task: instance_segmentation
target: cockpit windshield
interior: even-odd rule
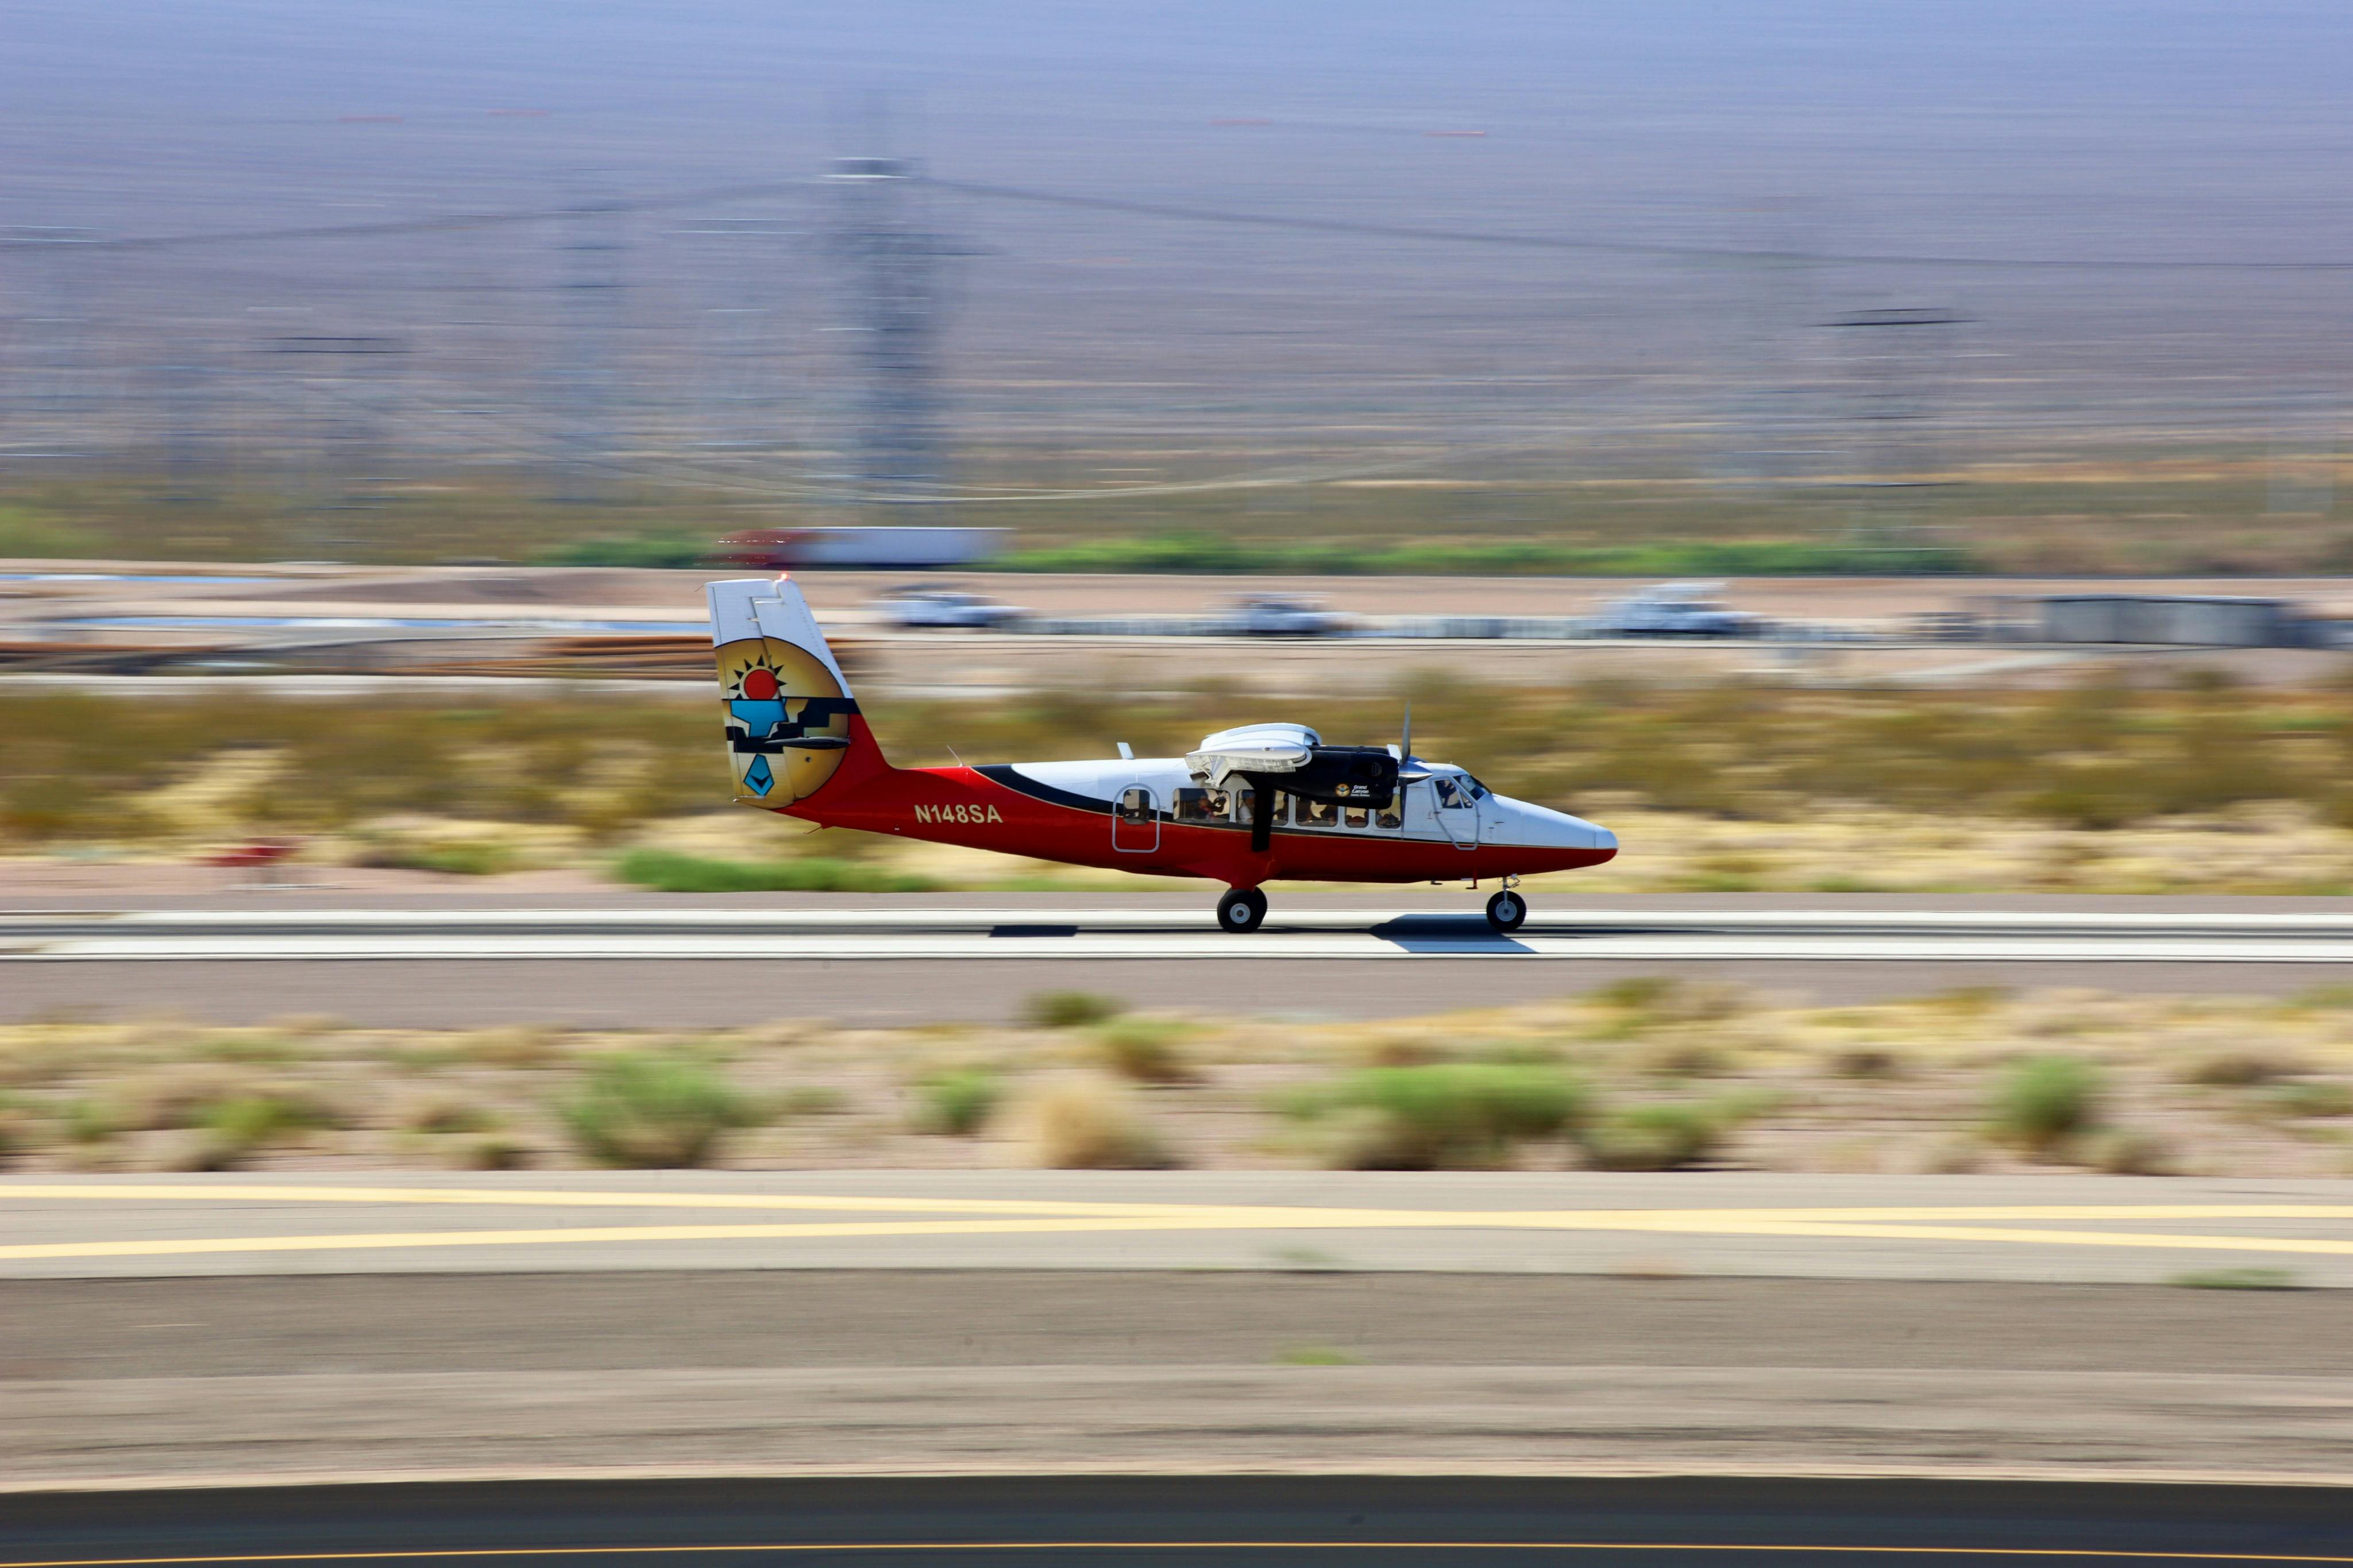
[[[1465,773],[1461,775],[1460,782],[1472,801],[1485,798],[1491,792],[1479,781],[1471,775]]]

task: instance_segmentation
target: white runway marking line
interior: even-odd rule
[[[1427,958],[1662,960],[2353,963],[2353,916],[2274,913],[2221,914],[1762,910],[1748,911],[1581,910],[1544,918],[1509,937],[1489,931],[1478,915],[1317,910],[1279,914],[1263,931],[1241,938],[1217,931],[1209,912],[1145,909],[867,909],[834,910],[733,910],[169,911],[0,916],[0,960],[22,962],[902,960],[1264,960]]]
[[[0,1200],[408,1205],[425,1206],[702,1209],[927,1215],[926,1218],[364,1232],[313,1235],[146,1238],[0,1245],[0,1260],[639,1242],[1125,1232],[1386,1229],[1499,1229],[1828,1239],[1939,1241],[2342,1256],[2353,1255],[2353,1238],[2045,1228],[2081,1221],[2353,1220],[2353,1204],[2071,1205],[1751,1209],[1464,1210],[1100,1203],[1060,1200],[923,1198],[817,1194],[673,1194],[275,1185],[213,1186],[202,1184],[79,1184],[37,1182],[0,1185]],[[2041,1226],[1982,1222],[2042,1221]]]

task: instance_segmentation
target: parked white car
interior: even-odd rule
[[[961,589],[919,585],[892,590],[874,600],[869,607],[881,622],[904,629],[993,629],[1028,616],[1028,609],[1003,604]]]
[[[1277,595],[1250,595],[1236,598],[1229,618],[1235,633],[1247,636],[1325,636],[1346,628],[1347,617],[1324,608],[1319,602],[1311,599]]]
[[[1755,637],[1764,635],[1768,624],[1757,615],[1730,608],[1715,596],[1724,587],[1721,583],[1681,582],[1662,584],[1605,606],[1595,619],[1595,630],[1607,637]]]

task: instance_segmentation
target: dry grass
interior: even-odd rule
[[[1700,987],[1643,984],[1525,1006],[1444,1016],[1327,1024],[1204,1016],[1181,1020],[1182,1072],[1125,1077],[1103,1064],[1099,1032],[1019,1025],[849,1030],[807,1022],[674,1038],[659,1033],[512,1027],[467,1031],[388,1030],[290,1018],[257,1030],[159,1022],[0,1026],[0,1156],[20,1169],[573,1166],[606,1160],[705,1163],[740,1168],[1158,1164],[1238,1168],[1318,1164],[1721,1167],[1863,1172],[2020,1171],[2058,1163],[2093,1170],[2275,1177],[2353,1175],[2353,1014],[2337,1000],[2183,999],[2067,993],[1974,992],[1826,1010]]]
[[[1152,1131],[1132,1092],[1117,1081],[1099,1076],[1075,1074],[1052,1078],[1037,1085],[1010,1110],[1015,1146],[1025,1163],[1053,1169],[1147,1169],[1163,1167],[1172,1163],[1160,1138]]]
[[[1819,689],[1740,682],[1693,689],[1603,685],[1567,693],[1490,689],[1425,679],[1390,699],[1331,699],[1303,715],[1335,736],[1387,737],[1409,694],[1423,751],[1465,763],[1505,793],[1573,807],[1617,827],[1627,852],[1610,866],[1573,879],[1582,893],[1642,889],[1938,890],[1965,888],[2320,892],[2353,888],[2353,687],[2234,690],[2209,679],[2147,689],[2111,679],[2058,691]],[[1068,872],[834,833],[818,866],[793,826],[723,807],[709,713],[670,701],[420,698],[329,702],[198,697],[160,705],[67,692],[0,697],[0,855],[100,845],[121,853],[171,855],[265,834],[301,837],[311,859],[430,868],[464,875],[560,864],[678,868],[699,858],[756,865],[763,886],[1016,885]],[[886,747],[905,763],[946,762],[943,734],[976,759],[1067,755],[1100,750],[1103,733],[1128,734],[1146,752],[1174,753],[1233,716],[1230,693],[1142,698],[1049,691],[984,705],[890,704],[876,714]]]

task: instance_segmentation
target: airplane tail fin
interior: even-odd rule
[[[735,802],[775,809],[789,808],[829,787],[845,792],[866,775],[887,766],[797,584],[783,578],[718,581],[706,585]]]

